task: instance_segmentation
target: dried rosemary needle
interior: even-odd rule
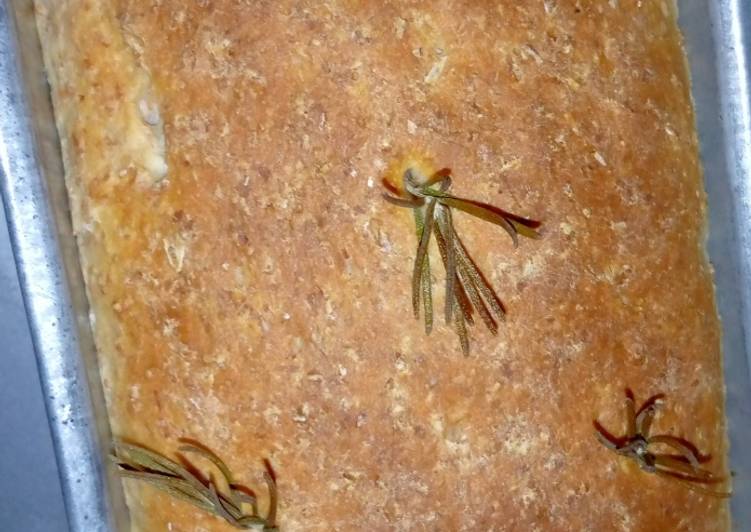
[[[219,457],[207,448],[191,440],[181,440],[180,451],[198,455],[210,461],[221,474],[223,485],[219,487],[212,474],[206,477],[194,472],[196,468],[186,460],[180,463],[141,446],[119,441],[113,442],[111,460],[117,465],[121,476],[145,482],[178,499],[184,500],[201,509],[222,518],[236,528],[269,531],[276,531],[277,490],[272,469],[266,461],[264,475],[269,492],[269,507],[266,517],[262,517],[259,513],[256,499],[251,490],[235,482],[229,469]]]
[[[433,306],[430,263],[428,250],[431,236],[435,237],[446,272],[445,321],[453,324],[465,355],[469,355],[469,341],[467,326],[475,324],[473,315],[476,311],[487,328],[495,335],[498,330],[498,322],[505,318],[505,310],[500,300],[469,254],[454,227],[452,210],[455,209],[502,227],[510,236],[517,247],[519,235],[530,238],[539,238],[540,222],[515,215],[487,204],[454,196],[448,193],[451,184],[450,169],[443,169],[428,177],[423,176],[415,168],[408,168],[403,177],[403,189],[399,191],[385,183],[394,195],[384,194],[386,200],[398,206],[413,209],[418,242],[412,278],[412,300],[414,315],[419,318],[422,303],[426,334],[430,334],[433,326]]]
[[[701,466],[712,457],[702,455],[692,443],[680,437],[668,434],[652,435],[651,430],[655,416],[665,399],[664,394],[657,394],[650,397],[637,409],[633,392],[627,388],[625,405],[626,419],[626,433],[621,436],[615,436],[603,427],[596,419],[593,422],[597,438],[604,446],[618,455],[626,457],[636,463],[642,471],[655,474],[679,482],[693,491],[719,498],[731,497],[731,492],[713,488],[719,484],[725,484],[726,479],[716,475]]]

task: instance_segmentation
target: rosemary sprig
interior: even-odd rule
[[[277,490],[273,472],[269,463],[265,462],[264,476],[269,492],[269,508],[265,518],[259,514],[256,498],[251,490],[235,482],[230,470],[217,455],[202,445],[187,439],[182,439],[179,451],[198,455],[209,460],[220,472],[225,485],[220,489],[212,476],[205,478],[193,472],[195,468],[186,460],[184,465],[139,445],[130,444],[118,440],[114,442],[110,458],[117,466],[122,476],[146,482],[176,498],[183,500],[205,511],[221,517],[234,527],[240,529],[259,529],[265,532],[276,531]],[[244,512],[244,505],[250,506],[251,513]]]
[[[664,394],[656,394],[646,400],[637,411],[635,404],[635,399],[632,390],[626,389],[626,432],[623,436],[617,437],[604,428],[597,420],[593,421],[597,439],[608,449],[635,462],[641,470],[680,482],[690,490],[720,498],[731,497],[731,492],[713,489],[709,486],[725,483],[725,478],[716,476],[700,465],[709,461],[711,457],[701,455],[695,446],[687,440],[669,434],[651,435],[652,422],[665,397]],[[655,445],[670,452],[655,452]]]
[[[413,210],[418,241],[412,277],[412,297],[413,313],[417,319],[420,314],[420,301],[422,300],[426,335],[431,333],[433,325],[433,313],[431,272],[428,249],[431,236],[435,237],[446,272],[445,322],[452,323],[459,338],[463,353],[469,355],[469,342],[467,325],[474,325],[473,312],[477,311],[486,327],[495,335],[498,330],[498,321],[505,320],[505,310],[500,300],[469,254],[454,228],[452,209],[456,209],[502,227],[511,237],[516,248],[519,235],[530,238],[540,238],[537,229],[542,223],[512,214],[487,204],[454,196],[448,193],[451,183],[451,171],[445,168],[427,178],[412,167],[403,174],[403,193],[385,182],[386,187],[395,195],[384,194],[384,198],[392,204]]]

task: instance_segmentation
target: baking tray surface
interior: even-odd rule
[[[69,218],[60,153],[30,0],[0,0],[0,183],[30,328],[34,343],[70,526],[73,532],[94,532],[127,528],[127,518],[119,482],[104,464],[109,433],[88,320],[88,309]],[[751,97],[749,90],[751,55],[751,3],[746,0],[679,0],[680,20],[689,59],[710,214],[707,249],[716,274],[717,300],[722,321],[731,468],[735,472],[732,505],[734,529],[751,531],[751,410],[750,358],[751,348]]]

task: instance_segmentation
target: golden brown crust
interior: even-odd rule
[[[622,389],[631,385],[640,398],[662,390],[670,401],[656,428],[691,438],[724,472],[726,451],[719,331],[704,243],[705,205],[687,75],[672,5],[665,2],[459,2],[239,2],[37,0],[58,119],[113,428],[118,434],[170,453],[179,437],[195,437],[224,457],[245,482],[259,485],[262,458],[269,457],[278,472],[282,530],[726,530],[727,505],[621,463],[594,440],[593,417],[616,429],[622,424]],[[417,155],[453,169],[455,191],[545,221],[543,240],[522,242],[516,251],[497,228],[457,215],[457,225],[468,247],[509,309],[508,321],[495,338],[477,326],[472,333],[472,356],[464,359],[452,330],[442,325],[428,338],[411,318],[409,278],[416,243],[410,214],[381,201],[379,181],[394,164]],[[230,530],[218,520],[131,482],[127,487],[134,524],[142,530]],[[166,179],[159,172],[162,125],[166,142]],[[140,94],[150,95],[144,115]]]

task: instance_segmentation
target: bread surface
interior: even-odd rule
[[[686,63],[671,1],[330,1],[36,0],[39,23],[65,161],[73,219],[84,269],[111,425],[115,434],[172,455],[181,437],[195,438],[222,456],[245,484],[261,487],[262,458],[269,458],[278,475],[282,531],[726,530],[728,504],[637,469],[598,444],[591,421],[596,418],[616,434],[624,432],[623,389],[631,386],[639,399],[663,391],[669,398],[654,428],[686,437],[711,457],[714,472],[727,471],[720,332],[705,244],[706,208]],[[472,356],[465,358],[441,315],[430,337],[412,316],[409,282],[417,244],[410,212],[382,201],[381,178],[398,175],[413,162],[453,169],[453,191],[544,222],[542,240],[522,240],[517,250],[499,228],[457,213],[457,231],[509,311],[497,337],[477,326],[471,331]],[[124,482],[134,530],[209,531],[232,530],[220,520],[133,481]],[[443,282],[443,269],[434,269],[437,287]]]

